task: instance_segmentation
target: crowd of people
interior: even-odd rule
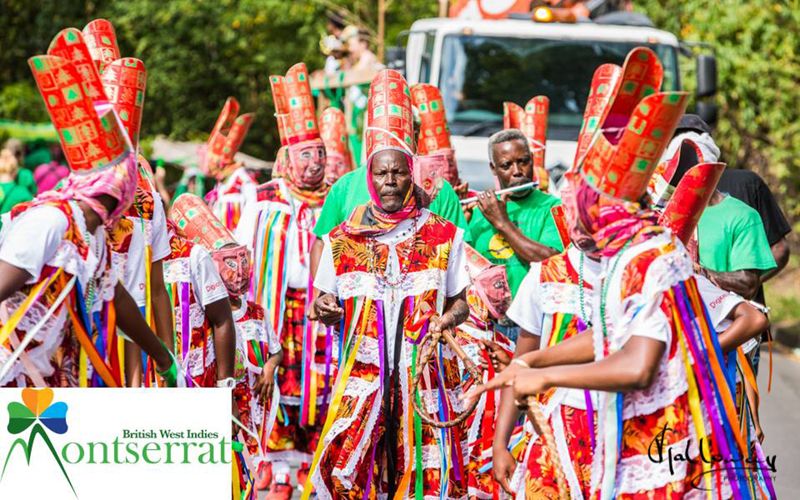
[[[535,95],[524,107],[506,102],[504,128],[489,139],[487,174],[495,177],[497,189],[476,193],[461,181],[438,88],[427,84],[409,85],[400,73],[385,68],[372,80],[367,97],[362,161],[350,154],[345,116],[336,107],[317,111],[303,62],[269,78],[281,144],[270,181],[260,184],[235,157],[254,116],[229,97],[212,129],[201,167],[217,184],[203,199],[189,188],[169,201],[138,146],[148,73],[143,61],[120,55],[111,23],[102,19],[57,33],[46,54],[30,58],[30,65],[71,171],[57,186],[9,202],[0,237],[0,387],[221,387],[232,389],[234,499],[249,498],[268,488],[267,499],[290,498],[297,486],[305,498],[587,498],[774,497],[769,461],[762,450],[755,374],[768,323],[761,285],[787,264],[789,227],[763,181],[751,172],[727,170],[707,124],[685,111],[687,94],[660,91],[663,72],[657,56],[648,48],[634,48],[621,66],[605,63],[594,73],[574,161],[555,198],[545,165],[548,98]],[[1,177],[15,164],[3,153]]]

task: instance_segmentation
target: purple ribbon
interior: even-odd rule
[[[675,295],[675,301],[684,329],[686,342],[691,352],[694,362],[696,377],[705,405],[707,405],[709,421],[712,427],[713,436],[720,447],[724,457],[734,458],[729,446],[727,435],[723,429],[723,414],[718,405],[709,381],[710,377],[709,368],[706,364],[707,358],[701,355],[702,344],[696,336],[700,333],[695,329],[695,325],[691,320],[684,300],[688,299],[680,285],[675,285],[672,290]],[[737,475],[730,462],[726,460],[724,463],[733,492],[734,497],[738,499],[742,498]]]
[[[585,389],[584,394],[587,413],[587,417],[591,442],[591,446],[594,453],[596,445],[596,439],[594,427],[594,410],[591,396],[591,392]]]

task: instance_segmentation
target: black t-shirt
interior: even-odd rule
[[[791,231],[791,227],[776,201],[769,188],[761,177],[754,172],[743,169],[726,169],[723,173],[717,188],[721,192],[729,194],[755,209],[759,214],[763,223],[768,241],[771,246],[778,242]],[[764,304],[766,299],[761,285],[754,298],[758,302]]]
[[[791,231],[791,227],[778,205],[769,188],[760,176],[752,171],[741,169],[726,169],[723,173],[717,188],[721,192],[729,194],[757,210],[763,222],[768,241],[771,246],[778,242]]]

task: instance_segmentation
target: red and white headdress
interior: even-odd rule
[[[325,179],[330,185],[343,175],[353,169],[352,160],[348,145],[348,136],[345,115],[340,109],[329,107],[322,114],[320,122],[320,133],[325,146],[327,159]]]
[[[59,136],[63,151],[72,172],[61,191],[42,195],[39,199],[70,197],[86,201],[105,220],[113,219],[126,210],[132,201],[135,188],[136,170],[133,149],[121,122],[110,103],[97,70],[81,32],[72,27],[58,33],[51,43],[48,54],[32,57],[29,64],[49,114]],[[95,197],[106,193],[119,201],[110,215]]]
[[[460,182],[458,170],[450,139],[450,134],[447,122],[446,112],[441,94],[438,88],[432,85],[422,83],[411,87],[412,104],[418,115],[420,124],[417,145],[418,162],[415,171],[415,182],[419,185],[433,198],[438,190],[439,179],[443,178],[454,184]]]
[[[520,130],[528,139],[533,161],[535,180],[539,182],[539,189],[547,192],[549,181],[549,176],[545,167],[546,136],[549,107],[549,99],[545,96],[535,96],[529,100],[524,109],[513,102],[504,102],[503,106],[504,110],[503,124],[505,129],[515,128]]]
[[[99,72],[103,71],[105,66],[121,57],[117,42],[115,31],[112,23],[104,19],[95,19],[86,25],[82,31],[83,36],[91,54],[92,59],[95,63]]]
[[[231,295],[238,296],[245,293],[249,284],[249,252],[245,246],[239,244],[228,230],[214,214],[208,205],[199,197],[190,193],[184,193],[175,200],[172,207],[171,217],[177,229],[177,235],[195,244],[201,245],[209,251],[225,285]]]
[[[409,86],[401,74],[394,70],[384,69],[374,77],[370,87],[368,105],[364,135],[367,164],[369,164],[373,156],[380,151],[391,149],[399,151],[413,157],[415,152],[411,100]]]
[[[313,96],[310,89],[308,72],[305,63],[298,63],[291,67],[287,72],[285,76],[275,75],[270,76],[270,82],[276,114],[281,142],[284,146],[292,145],[311,140],[320,139],[320,132],[317,122]]]
[[[233,97],[228,97],[208,139],[205,160],[205,167],[208,174],[220,179],[227,177],[231,173],[230,168],[235,156],[244,140],[254,117],[254,113],[239,114],[239,102]]]
[[[598,112],[598,116],[589,116],[590,124],[585,120],[579,141],[579,149],[586,143],[585,156],[577,158],[579,171],[590,185],[602,193],[624,201],[638,201],[646,191],[650,178],[684,111],[688,100],[687,93],[673,92],[655,93],[661,85],[662,68],[654,51],[639,46],[630,52],[622,69],[622,75],[608,97],[604,92],[599,101],[606,103],[601,109],[594,107]]]

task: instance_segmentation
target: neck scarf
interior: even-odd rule
[[[574,189],[576,206],[579,220],[588,231],[595,242],[601,256],[610,257],[615,255],[630,241],[635,244],[640,243],[663,232],[663,228],[657,225],[658,216],[656,212],[648,208],[643,208],[641,204],[636,202],[628,202],[616,199],[601,193],[589,185],[583,178],[579,178]]]
[[[400,210],[390,213],[385,211],[381,203],[379,195],[373,185],[371,162],[377,152],[393,148],[383,148],[373,153],[368,160],[366,169],[367,185],[370,199],[367,204],[356,207],[345,222],[343,228],[348,234],[369,236],[374,237],[388,233],[404,220],[417,217],[419,213],[420,201],[420,196],[417,192],[418,188],[412,183],[407,193],[402,206]],[[405,154],[409,167],[410,173],[413,179],[413,158],[404,150],[397,149]]]
[[[86,174],[79,174],[73,173],[68,176],[60,189],[44,192],[35,199],[33,203],[57,200],[68,200],[72,199],[86,203],[92,210],[98,214],[105,225],[113,224],[132,204],[135,193],[137,177],[137,169],[135,156],[130,155],[117,164],[106,167],[99,171]],[[102,195],[108,195],[116,199],[118,203],[110,213],[97,198]]]

